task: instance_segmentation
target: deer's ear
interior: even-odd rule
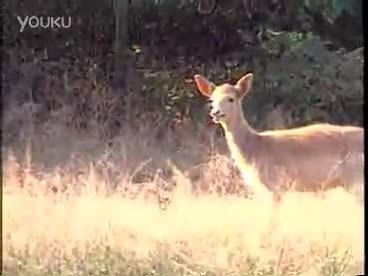
[[[210,97],[212,93],[215,88],[215,85],[211,82],[209,81],[204,77],[198,74],[194,76],[194,78],[195,82],[200,93],[206,97]]]
[[[241,95],[242,96],[246,95],[251,90],[253,82],[253,75],[252,73],[248,73],[238,80],[235,86],[238,90]]]

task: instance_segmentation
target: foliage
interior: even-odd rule
[[[322,11],[322,12],[326,18],[332,21],[346,13],[353,17],[357,18],[361,20],[362,11],[361,13],[362,5],[362,0],[322,0],[324,1],[318,0],[304,0],[304,4],[306,7],[314,12],[318,11]]]
[[[274,118],[282,114],[276,127],[289,126],[320,121],[339,123],[349,123],[350,118],[357,124],[362,124],[363,113],[363,85],[362,81],[363,73],[363,56],[361,50],[346,54],[330,52],[321,40],[312,37],[284,52],[281,57],[273,60],[261,77],[260,84],[255,89],[247,105],[250,114],[255,113],[274,116]],[[258,116],[257,121],[264,121],[263,116]]]
[[[204,16],[195,11],[196,3],[192,1],[172,1],[169,9],[165,9],[167,1],[157,1],[147,6],[143,1],[132,1],[130,9],[130,43],[132,50],[129,55],[130,67],[126,74],[128,87],[124,93],[114,93],[110,87],[112,69],[117,60],[113,57],[114,21],[107,3],[101,11],[97,2],[82,6],[64,4],[65,11],[80,19],[73,27],[73,32],[50,32],[31,30],[21,34],[15,30],[18,26],[11,16],[37,10],[41,3],[26,7],[5,1],[6,21],[4,66],[5,70],[4,84],[6,96],[21,102],[33,101],[39,108],[35,118],[41,120],[48,117],[50,113],[68,110],[68,124],[86,127],[91,116],[107,127],[119,128],[123,117],[129,121],[133,118],[138,121],[150,118],[164,122],[182,123],[185,118],[203,119],[203,101],[198,96],[191,77],[196,73],[201,73],[217,82],[233,81],[249,70],[256,74],[255,91],[247,105],[255,124],[263,127],[267,120],[262,120],[272,109],[277,107],[282,94],[288,104],[281,108],[286,117],[292,117],[287,124],[321,119],[340,122],[362,123],[359,109],[362,101],[360,75],[356,70],[347,77],[337,78],[338,85],[333,84],[340,69],[335,69],[337,60],[342,64],[353,63],[343,72],[350,72],[351,68],[362,68],[358,58],[347,62],[344,56],[338,53],[331,57],[327,47],[320,48],[323,54],[310,58],[325,60],[316,64],[306,62],[303,54],[299,54],[290,61],[283,61],[295,48],[302,49],[305,42],[317,35],[307,23],[313,20],[305,13],[299,13],[292,19],[295,25],[302,20],[301,29],[282,30],[279,17],[273,17],[274,22],[266,22],[247,19],[234,10],[237,1],[219,2],[213,14]],[[342,93],[336,94],[337,100],[332,102],[330,98],[321,95],[316,97],[323,98],[324,105],[313,106],[308,116],[308,106],[314,103],[309,93],[297,94],[298,87],[310,86],[306,83],[311,80],[321,89],[338,93],[336,87],[342,87]],[[306,78],[302,74],[310,74],[314,69],[319,75]],[[294,79],[289,78],[290,73],[299,72]],[[348,83],[354,83],[354,89],[350,89]],[[317,2],[307,2],[312,7]],[[290,110],[294,110],[291,115],[287,115]],[[282,90],[273,93],[269,90]],[[341,32],[340,36],[345,36],[345,32]],[[28,92],[32,86],[32,95]],[[48,10],[44,5],[42,11]],[[312,66],[320,66],[318,70]],[[55,8],[53,3],[49,8]]]
[[[305,7],[313,12],[322,12],[326,17],[328,19],[333,21],[337,18],[343,15],[343,13],[347,13],[351,16],[361,19],[361,12],[362,4],[361,0],[323,0],[321,1],[317,0],[287,1],[281,0],[271,1],[271,3],[267,3],[267,1],[241,0],[236,0],[230,1],[225,5],[225,1],[213,0],[161,0],[155,1],[133,0],[131,4],[132,6],[141,8],[146,7],[165,9],[169,8],[176,9],[186,6],[196,6],[199,12],[204,14],[213,13],[216,7],[220,9],[224,7],[236,10],[240,3],[246,13],[252,13],[259,12],[263,9],[272,7],[273,10],[277,6],[285,11],[295,11],[295,9],[302,9]]]

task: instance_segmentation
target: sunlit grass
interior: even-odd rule
[[[107,196],[105,192],[87,189],[73,193],[68,190],[68,194],[44,192],[44,185],[49,182],[55,183],[69,180],[76,176],[66,174],[59,170],[46,173],[38,172],[37,176],[28,171],[28,187],[19,187],[15,173],[15,161],[3,164],[5,173],[3,203],[3,251],[4,275],[285,275],[352,275],[363,271],[363,208],[353,196],[341,190],[330,191],[324,198],[318,198],[310,194],[290,194],[285,197],[283,203],[277,208],[270,202],[247,199],[235,196],[224,196],[204,195],[195,197],[183,192],[176,192],[166,210],[161,210],[155,200],[127,199],[117,190]],[[85,181],[89,182],[91,187],[97,187],[103,180],[95,174],[89,174]]]

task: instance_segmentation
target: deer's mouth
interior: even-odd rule
[[[222,113],[218,113],[216,114],[211,114],[212,120],[214,123],[219,123],[221,120],[222,119],[225,117],[226,117],[226,115]]]

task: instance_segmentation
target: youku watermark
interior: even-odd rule
[[[59,17],[47,16],[17,16],[17,19],[20,25],[20,32],[23,32],[26,28],[37,29],[35,28],[52,29],[66,29],[71,27],[72,23],[72,19],[69,15],[69,17],[57,16]]]

